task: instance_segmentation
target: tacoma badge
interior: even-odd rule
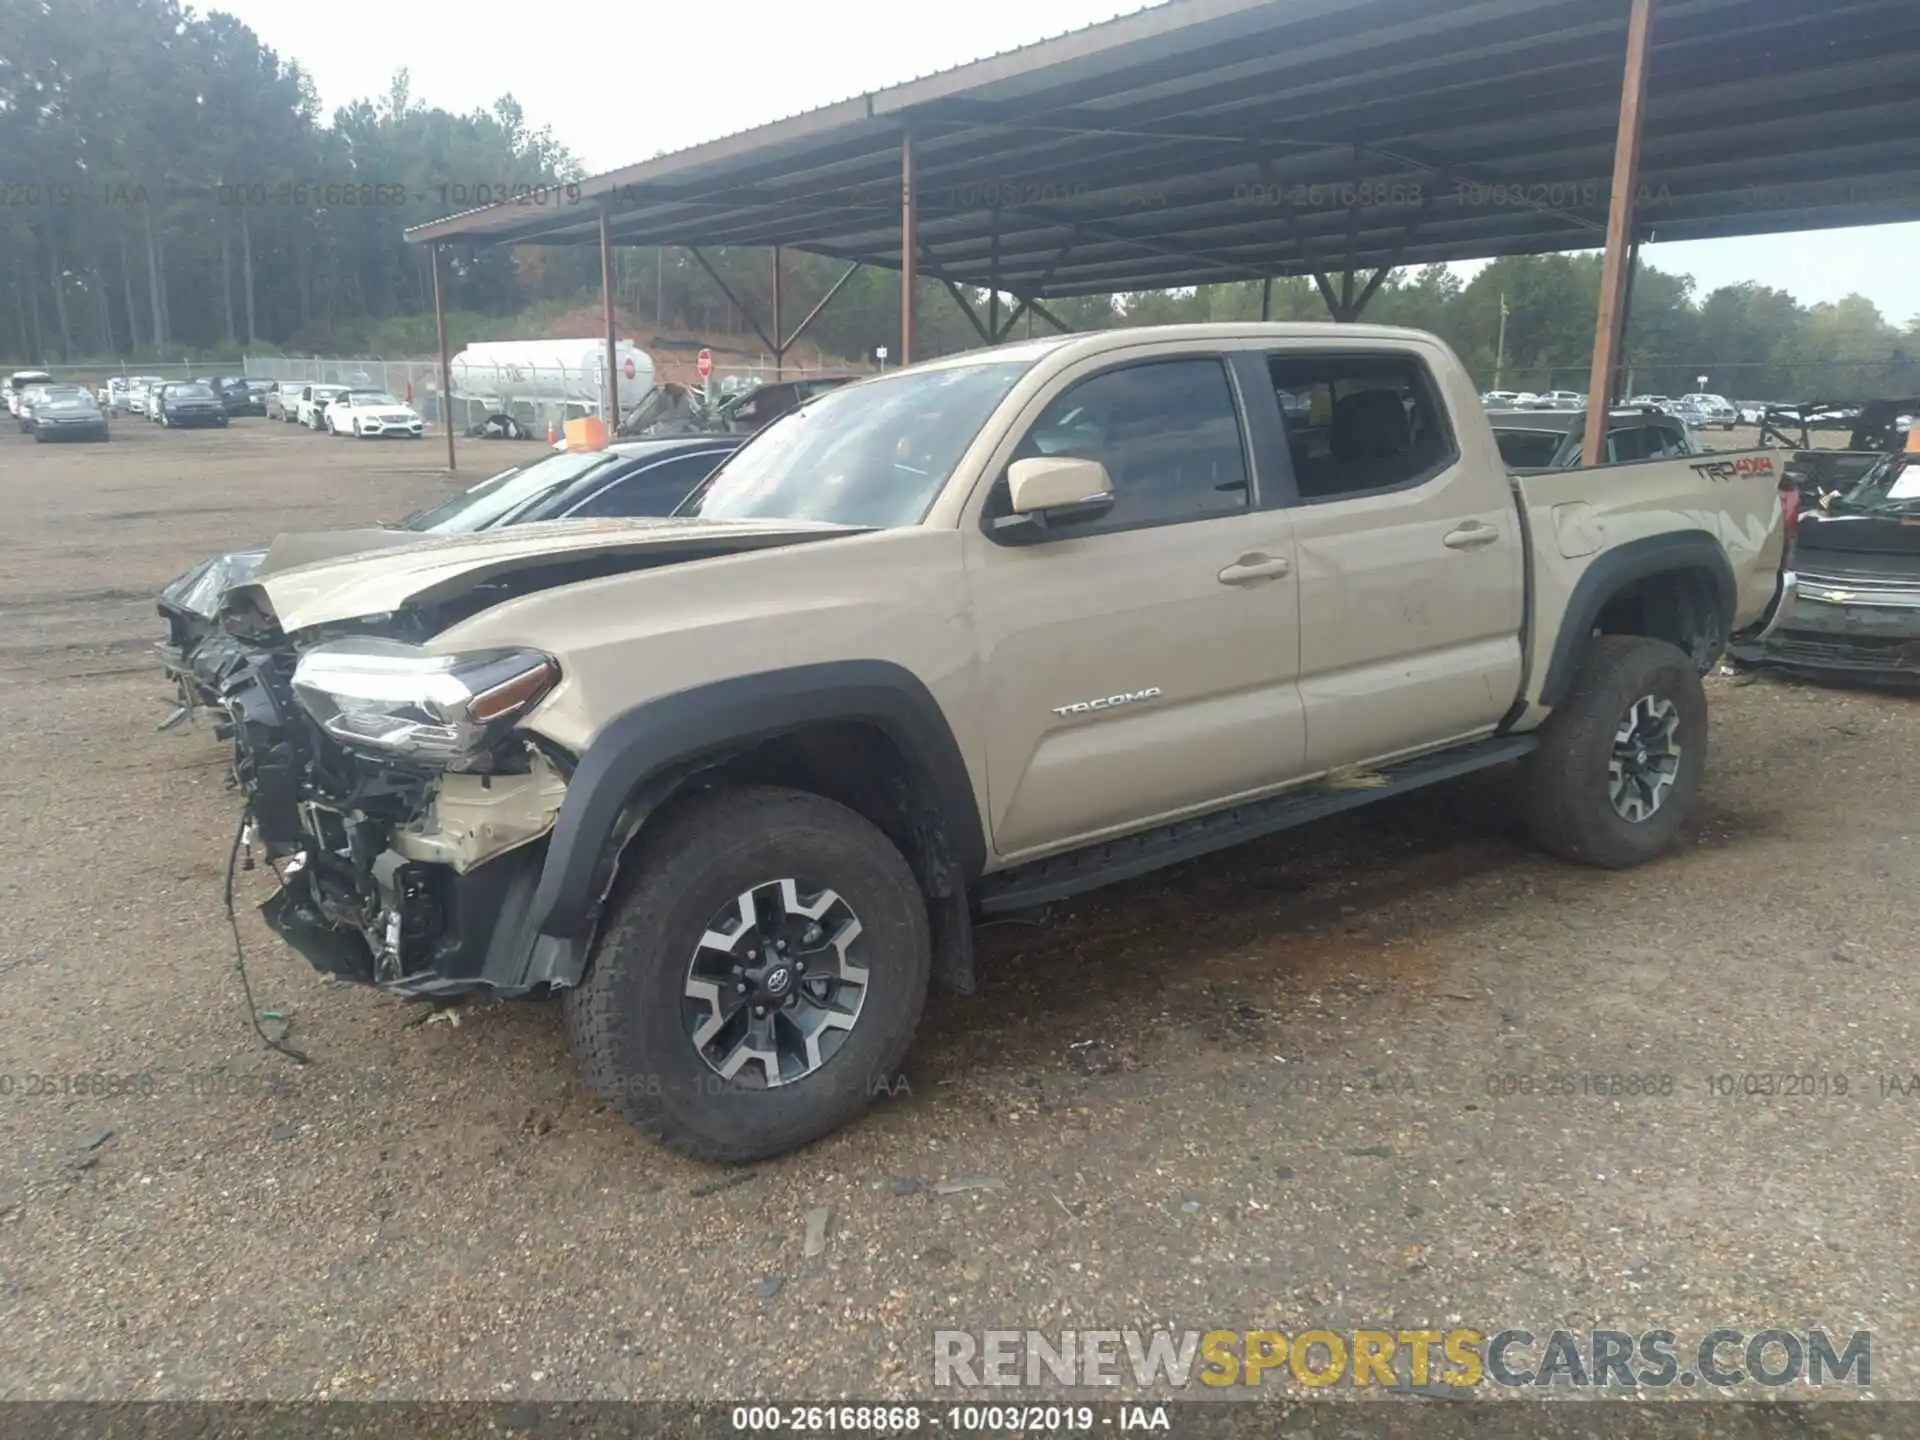
[[[1053,713],[1063,716],[1077,715],[1107,710],[1128,704],[1158,699],[1162,694],[1160,687],[1151,687],[1142,690],[1120,694],[1085,702],[1078,702],[1054,708]]]

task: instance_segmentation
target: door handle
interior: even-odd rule
[[[1476,520],[1463,523],[1445,536],[1443,542],[1447,547],[1459,550],[1469,550],[1481,548],[1492,543],[1499,538],[1500,532],[1498,528]]]
[[[1291,573],[1292,565],[1288,558],[1274,557],[1259,553],[1253,553],[1242,556],[1234,563],[1222,569],[1218,574],[1219,582],[1229,585],[1247,585],[1270,579],[1283,577]]]

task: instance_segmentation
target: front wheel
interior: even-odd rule
[[[1543,726],[1540,746],[1528,759],[1523,775],[1523,813],[1536,843],[1562,859],[1609,868],[1641,864],[1670,848],[1695,807],[1706,759],[1708,725],[1705,692],[1692,659],[1670,643],[1634,636],[1595,637],[1572,691]]]
[[[814,794],[757,785],[700,795],[666,816],[630,859],[585,981],[565,997],[570,1041],[589,1086],[637,1128],[698,1159],[735,1162],[765,1158],[810,1142],[853,1120],[880,1092],[895,1093],[897,1069],[918,1024],[928,988],[931,946],[925,902],[904,857],[876,827],[849,809]]]

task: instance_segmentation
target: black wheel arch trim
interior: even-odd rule
[[[1675,571],[1704,568],[1714,577],[1725,623],[1731,626],[1737,605],[1737,581],[1723,545],[1708,531],[1693,529],[1646,537],[1626,543],[1602,555],[1580,576],[1568,601],[1541,686],[1539,703],[1550,708],[1562,704],[1577,674],[1583,650],[1606,603],[1624,589],[1651,576]]]
[[[969,882],[984,870],[987,846],[969,772],[949,722],[926,685],[910,671],[889,661],[851,660],[806,665],[730,678],[650,700],[615,717],[590,744],[572,775],[554,829],[532,909],[539,933],[577,940],[589,931],[610,874],[605,864],[636,801],[648,810],[665,798],[669,777],[691,765],[816,725],[852,721],[872,724],[893,741],[929,787],[954,862]]]

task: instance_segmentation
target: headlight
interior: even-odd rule
[[[551,688],[560,672],[553,658],[532,650],[498,650],[452,655],[434,654],[405,643],[376,639],[350,639],[323,644],[307,651],[296,665],[292,684],[301,705],[331,736],[349,747],[459,768],[497,740]]]

